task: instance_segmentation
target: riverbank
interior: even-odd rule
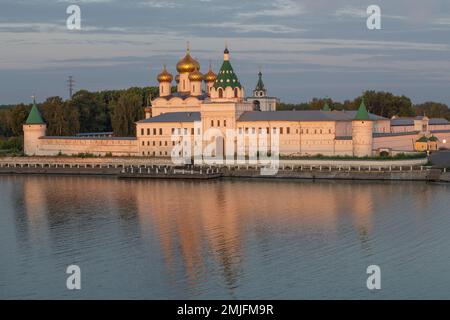
[[[45,157],[14,157],[8,159],[0,158],[0,174],[37,175],[98,175],[122,178],[159,179],[193,179],[197,180],[225,178],[280,179],[312,179],[345,180],[423,181],[450,182],[450,172],[444,168],[442,169],[426,166],[426,159],[392,160],[387,161],[373,160],[362,161],[358,160],[337,161],[315,160],[281,160],[275,175],[262,175],[261,167],[252,165],[212,166],[174,166],[169,159],[99,158]]]

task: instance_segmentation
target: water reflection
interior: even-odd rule
[[[387,241],[379,235],[394,231],[408,243],[410,235],[401,231],[402,227],[411,228],[410,223],[404,221],[405,213],[413,212],[408,221],[423,222],[432,206],[443,199],[435,197],[437,193],[448,192],[448,187],[419,184],[283,181],[210,181],[206,182],[178,181],[119,180],[103,178],[63,177],[2,177],[0,188],[10,191],[16,238],[12,256],[20,256],[21,261],[48,259],[48,266],[61,266],[68,261],[83,263],[102,273],[105,279],[116,273],[111,268],[132,273],[127,275],[128,280],[118,279],[117,287],[130,286],[128,293],[130,297],[193,298],[197,297],[240,298],[266,297],[261,288],[285,298],[298,298],[307,293],[300,290],[297,296],[289,296],[296,292],[279,284],[296,275],[298,267],[311,271],[319,281],[330,264],[346,266],[349,260],[364,263],[380,254],[380,242]],[[159,294],[148,293],[156,282],[158,286]],[[103,288],[102,277],[96,277],[97,285]],[[318,298],[325,293],[320,290],[311,295]],[[0,219],[7,224],[6,213]],[[113,295],[124,298],[122,291]],[[12,276],[16,273],[3,266]]]

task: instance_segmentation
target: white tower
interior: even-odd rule
[[[353,151],[353,155],[357,157],[368,157],[372,156],[373,144],[373,123],[370,119],[369,115],[363,100],[360,106],[354,119],[352,122],[352,129]]]
[[[34,97],[33,98],[33,105],[29,115],[23,127],[24,137],[24,154],[28,156],[38,155],[39,147],[39,138],[46,135],[46,125],[43,120],[36,105]]]

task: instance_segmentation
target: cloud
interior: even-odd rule
[[[239,13],[238,16],[241,17],[251,18],[258,17],[282,17],[295,16],[300,15],[304,13],[304,9],[302,5],[296,1],[288,0],[274,0],[273,3],[263,9],[257,10],[256,6],[252,8],[253,10],[248,11]]]
[[[206,28],[210,29],[213,28],[221,28],[229,30],[233,30],[234,32],[239,34],[260,32],[264,33],[283,34],[306,31],[303,29],[277,24],[252,24],[237,22],[226,22],[210,24],[211,23],[196,24],[192,24],[189,26]]]

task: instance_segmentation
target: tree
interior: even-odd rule
[[[414,108],[417,116],[418,115],[425,115],[431,118],[445,118],[449,120],[450,120],[450,111],[449,107],[445,104],[436,102],[433,102],[429,101],[431,102],[427,102],[420,104],[414,106]]]
[[[143,96],[133,88],[131,88],[122,94],[114,105],[112,109],[111,121],[113,129],[115,135],[122,136],[134,136],[136,132],[135,131],[135,122],[143,118]]]
[[[39,106],[45,122],[47,123],[47,134],[50,135],[63,136],[72,135],[76,134],[79,130],[78,109],[65,102],[59,97],[48,97],[46,101]]]
[[[366,91],[362,96],[355,99],[352,105],[352,109],[356,109],[360,104],[363,96],[369,112],[385,117],[390,118],[394,116],[414,116],[415,112],[412,106],[412,102],[408,97],[404,96],[395,96],[391,93],[385,92]]]

